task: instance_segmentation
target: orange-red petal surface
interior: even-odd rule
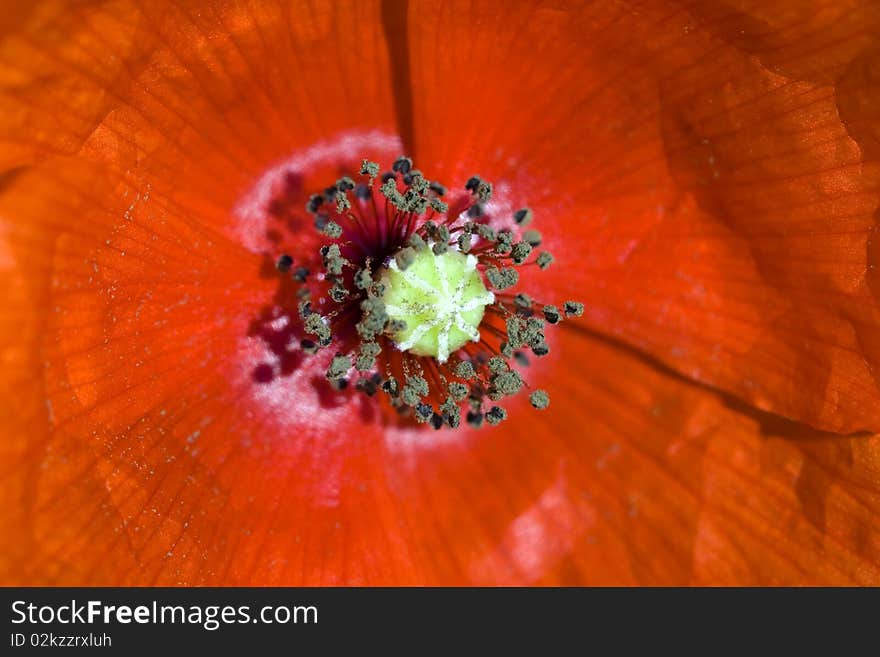
[[[518,3],[499,12],[491,4],[421,3],[410,11],[410,42],[413,52],[416,147],[419,155],[447,170],[461,172],[478,161],[480,174],[529,192],[513,202],[533,204],[540,221],[555,223],[546,240],[563,265],[555,269],[555,288],[583,298],[591,325],[649,352],[687,376],[731,392],[750,403],[829,431],[880,430],[880,312],[877,295],[876,213],[880,196],[878,160],[876,58],[880,12],[875,2],[823,2],[744,2]]]
[[[562,265],[551,270],[544,293],[586,297],[591,323],[645,349],[680,371],[775,411],[830,429],[877,428],[876,391],[872,386],[875,281],[866,276],[875,192],[872,68],[864,49],[818,59],[798,45],[796,25],[823,27],[824,13],[763,13],[757,29],[746,6],[732,12],[604,3],[497,9],[364,3],[120,3],[16,6],[0,21],[0,264],[3,274],[0,476],[0,582],[7,584],[281,584],[880,583],[880,444],[874,436],[832,436],[757,410],[586,331],[557,331],[551,355],[528,374],[552,393],[551,409],[539,416],[514,403],[508,424],[481,432],[425,432],[381,426],[368,402],[328,390],[320,362],[309,361],[271,383],[255,381],[252,370],[266,354],[249,327],[272,300],[276,282],[260,276],[266,226],[249,220],[247,198],[264,173],[289,158],[350,161],[352,144],[387,158],[397,133],[410,134],[427,174],[455,185],[472,172],[497,177],[499,203],[533,202]],[[382,28],[407,23],[410,55],[401,62],[401,42]],[[826,19],[845,25],[846,7]],[[724,38],[730,24],[744,36]]]

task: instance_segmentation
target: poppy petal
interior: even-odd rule
[[[86,409],[65,385],[52,397],[51,430],[42,442],[32,440],[3,478],[20,475],[21,495],[5,499],[4,535],[16,534],[15,551],[4,560],[3,581],[12,583],[217,584],[329,584],[880,583],[880,499],[872,484],[880,471],[879,438],[829,436],[739,406],[601,338],[563,332],[556,339],[549,371],[563,371],[562,357],[580,364],[578,375],[551,379],[552,408],[536,432],[528,409],[513,408],[509,426],[471,435],[409,431],[374,432],[368,424],[348,432],[285,423],[285,414],[252,401],[244,384],[201,368],[187,387],[146,378],[158,391],[105,397]],[[153,370],[204,358],[205,349],[182,344],[167,361],[151,357],[140,369]],[[348,409],[315,408],[338,427]],[[214,349],[222,333],[214,330],[206,349]]]
[[[248,245],[241,237],[265,229],[244,223],[236,207],[265,171],[306,144],[321,145],[329,135],[360,134],[353,147],[393,131],[392,92],[379,3],[338,3],[332,7],[285,3],[143,5],[94,2],[69,7],[27,4],[4,14],[0,42],[2,73],[0,136],[0,203],[4,306],[3,426],[10,439],[3,444],[4,536],[15,537],[2,577],[19,581],[142,582],[154,531],[164,538],[181,526],[176,517],[158,518],[143,535],[125,532],[130,519],[146,515],[159,489],[154,473],[178,488],[199,481],[200,466],[176,460],[202,448],[219,460],[232,443],[220,441],[207,449],[181,443],[167,453],[157,437],[196,439],[212,423],[216,432],[265,447],[249,410],[240,417],[243,429],[228,418],[242,397],[285,418],[285,430],[310,435],[363,422],[321,386],[319,373],[304,366],[295,379],[263,386],[252,380],[263,346],[248,336],[249,324],[272,299],[278,283],[261,277],[263,234]],[[113,470],[102,469],[102,459],[118,447],[123,452]],[[145,481],[133,475],[162,454],[165,470],[152,466]],[[44,522],[44,506],[54,510],[53,526]]]
[[[306,362],[283,381],[255,382],[252,369],[263,355],[247,328],[276,288],[272,280],[259,278],[259,250],[242,244],[242,227],[233,209],[240,196],[274,160],[351,126],[393,133],[391,102],[382,90],[384,46],[377,6],[359,2],[341,23],[320,8],[292,25],[245,4],[243,10],[147,9],[106,19],[101,5],[83,5],[89,21],[68,24],[70,50],[56,56],[45,41],[46,71],[90,72],[77,55],[98,55],[123,24],[135,31],[120,69],[92,87],[115,98],[108,108],[73,93],[89,110],[68,121],[61,100],[39,85],[26,85],[2,98],[14,108],[5,138],[34,137],[9,153],[0,193],[0,256],[6,305],[0,324],[4,338],[2,490],[0,582],[33,584],[308,584],[698,582],[878,582],[878,446],[876,437],[831,437],[754,412],[590,335],[559,333],[548,362],[535,364],[535,376],[549,385],[554,412],[540,418],[545,431],[530,431],[526,409],[513,407],[511,424],[481,433],[430,433],[381,428],[370,420],[370,409],[321,386],[320,366]],[[366,31],[376,79],[357,78],[361,53],[333,53],[351,40],[333,37],[343,27]],[[53,22],[38,9],[23,15],[32,31],[6,32],[5,44],[39,40]],[[303,75],[305,94],[283,99],[283,63]],[[274,87],[287,116],[302,108],[303,123],[272,119],[266,90]],[[285,56],[262,62],[266,40],[284,45]],[[323,57],[340,63],[341,78],[326,79]],[[20,68],[41,59],[9,56]]]
[[[876,53],[880,10],[875,3],[828,1],[793,6],[791,2],[601,3],[516,4],[499,12],[487,5],[420,3],[410,14],[417,152],[422,159],[466,177],[465,164],[480,161],[480,173],[513,192],[512,209],[530,203],[559,265],[547,272],[549,289],[583,298],[591,326],[652,354],[685,375],[735,394],[753,405],[830,431],[880,430],[880,308],[877,297],[877,211],[880,193],[876,122]]]

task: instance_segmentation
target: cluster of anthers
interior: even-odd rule
[[[583,304],[569,300],[560,306],[540,304],[526,294],[512,291],[519,281],[518,268],[532,265],[546,270],[554,260],[548,251],[538,251],[542,235],[527,227],[533,216],[527,207],[514,212],[509,230],[490,227],[485,206],[492,194],[492,185],[476,176],[467,180],[464,193],[446,203],[447,189],[425,178],[408,157],[400,157],[381,178],[379,164],[364,159],[359,173],[368,181],[358,184],[348,176],[307,201],[317,229],[328,241],[319,249],[323,271],[315,275],[285,254],[277,260],[277,269],[298,283],[299,315],[305,337],[299,346],[310,355],[324,348],[335,348],[325,377],[339,390],[354,382],[355,388],[370,396],[383,391],[397,410],[437,429],[445,424],[456,429],[464,418],[470,426],[501,423],[508,413],[496,403],[529,387],[514,366],[528,366],[530,353],[538,358],[549,354],[544,329],[583,312]],[[535,409],[547,409],[550,400],[544,389],[531,390],[529,400]]]

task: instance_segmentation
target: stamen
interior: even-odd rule
[[[534,248],[538,247],[542,242],[542,236],[540,232],[536,230],[527,230],[522,235],[522,240],[527,243]]]
[[[349,358],[338,353],[332,360],[326,372],[327,379],[332,381],[341,379],[348,371],[351,367],[351,362]]]
[[[523,227],[531,223],[533,216],[532,210],[528,208],[523,208],[514,212],[514,221],[518,226]]]
[[[504,268],[500,269],[492,267],[486,270],[486,276],[494,288],[498,290],[502,290],[507,289],[516,285],[519,279],[519,274],[515,269],[509,268]]]
[[[493,406],[485,415],[486,421],[491,425],[496,425],[501,423],[507,416],[506,411],[502,408],[498,406]]]
[[[276,261],[277,270],[298,283],[299,315],[304,337],[298,342],[303,354],[313,354],[335,343],[337,349],[325,373],[335,390],[347,389],[351,371],[353,388],[371,397],[381,389],[401,415],[436,428],[461,426],[463,417],[469,426],[497,425],[507,417],[507,410],[496,404],[485,410],[484,401],[498,402],[519,393],[528,386],[514,366],[529,366],[524,347],[540,358],[550,352],[544,329],[567,319],[584,315],[583,303],[569,300],[560,306],[536,303],[526,292],[507,292],[521,281],[517,267],[525,266],[542,239],[538,230],[521,230],[533,221],[533,211],[526,207],[513,212],[514,229],[493,229],[492,184],[475,175],[465,182],[465,191],[444,200],[448,188],[427,178],[408,157],[400,156],[383,175],[378,163],[363,159],[359,170],[363,183],[343,175],[335,184],[309,197],[306,207],[326,242],[318,251],[325,275],[310,276],[311,261],[293,269],[294,257],[283,253]],[[530,392],[529,403],[536,409],[547,409],[550,398],[543,389]],[[546,270],[554,258],[544,250],[530,264]],[[325,297],[313,305],[312,294]]]
[[[475,378],[476,374],[472,361],[461,361],[456,367],[455,374],[460,378],[468,380]]]
[[[566,317],[581,317],[584,312],[584,304],[579,302],[573,301],[566,301],[563,307]]]
[[[547,269],[554,260],[553,256],[549,252],[545,251],[538,255],[538,257],[536,261],[539,267],[543,270]]]
[[[403,174],[407,174],[412,168],[412,161],[409,157],[401,156],[393,163],[392,168],[393,171],[402,173]]]
[[[559,310],[556,306],[550,305],[545,305],[543,308],[543,313],[545,318],[548,323],[552,324],[556,324],[560,321],[561,317]]]
[[[530,402],[533,407],[539,410],[545,410],[549,405],[549,397],[545,390],[534,390],[530,395]]]
[[[276,267],[279,272],[284,273],[289,272],[291,267],[293,263],[293,258],[287,254],[282,254],[278,259],[276,263]]]

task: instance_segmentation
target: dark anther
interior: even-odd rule
[[[307,339],[302,339],[300,342],[300,346],[302,350],[309,354],[315,354],[318,350],[318,345],[314,341]]]
[[[406,211],[416,214],[423,214],[427,208],[429,203],[429,199],[417,193],[411,188],[403,195],[403,206]]]
[[[489,393],[490,400],[498,400],[505,396],[512,396],[519,392],[523,385],[523,381],[517,372],[513,370],[492,376]]]
[[[516,351],[514,354],[514,359],[520,366],[524,367],[528,367],[530,363],[528,356],[524,352],[520,351]]]
[[[451,395],[449,395],[439,409],[444,421],[448,423],[451,428],[456,428],[460,425],[461,417],[461,410],[458,405],[458,401]]]
[[[479,412],[473,411],[468,411],[466,418],[467,423],[475,428],[479,428],[482,424],[483,420],[483,414]]]
[[[522,241],[513,245],[511,252],[511,256],[515,264],[520,265],[524,263],[531,253],[532,249],[531,245],[528,242]]]
[[[448,391],[454,401],[459,402],[463,400],[468,394],[468,388],[466,385],[456,382],[449,384]]]
[[[573,301],[566,301],[563,306],[564,314],[565,312],[566,317],[579,317],[583,315],[584,309],[584,304],[579,302]]]
[[[490,226],[483,224],[476,224],[475,227],[478,234],[484,239],[488,241],[493,242],[497,239],[495,231]]]
[[[495,267],[486,268],[485,274],[492,286],[498,290],[502,290],[515,286],[519,279],[519,274],[515,269],[509,268],[505,268],[499,269]]]
[[[439,196],[444,196],[447,192],[446,188],[442,184],[435,182],[431,182],[429,185],[429,189]]]
[[[305,283],[309,275],[309,270],[304,267],[297,267],[292,274],[292,278],[297,281],[301,283]]]
[[[308,212],[313,214],[317,212],[320,206],[323,204],[324,200],[323,196],[316,194],[310,196],[309,200],[306,205],[306,208]]]
[[[466,181],[465,188],[467,191],[476,192],[477,188],[481,181],[480,176],[472,176]]]
[[[390,172],[386,172],[382,175],[381,180],[383,184],[388,182],[390,180],[394,180],[396,179],[396,175],[394,173]]]
[[[516,349],[520,347],[527,342],[527,336],[524,330],[524,325],[523,320],[513,315],[506,320],[506,325],[508,344],[511,348]]]
[[[392,396],[396,396],[399,392],[399,388],[397,380],[392,376],[385,380],[381,383],[381,387],[383,391]]]
[[[460,378],[467,380],[473,379],[476,375],[475,369],[471,361],[464,360],[459,362],[455,369],[455,374]]]
[[[361,290],[366,290],[374,283],[370,273],[369,269],[364,268],[357,271],[354,278],[355,287]]]
[[[374,162],[364,159],[361,166],[360,174],[369,176],[372,178],[378,175],[379,171],[379,167],[378,163]]]
[[[523,208],[516,211],[513,216],[515,223],[520,226],[526,226],[531,222],[533,218],[533,214],[530,208]]]
[[[409,157],[401,156],[393,163],[392,167],[393,171],[398,172],[405,174],[409,173],[412,167],[412,161]]]
[[[430,420],[432,425],[435,430],[439,430],[443,425],[444,421],[442,416],[436,413],[433,413]]]
[[[433,415],[433,410],[432,406],[428,404],[423,402],[419,402],[415,407],[415,414],[417,421],[424,422],[422,423],[429,421]]]
[[[537,409],[540,410],[546,409],[549,405],[549,397],[546,391],[542,390],[536,390],[531,393],[529,400],[532,406]]]
[[[338,244],[331,244],[324,255],[324,265],[328,274],[335,276],[341,275],[344,266],[350,263],[341,254]]]
[[[276,263],[276,267],[279,272],[284,273],[289,272],[291,267],[293,263],[293,258],[287,254],[282,254],[278,259]]]
[[[357,381],[356,388],[368,396],[371,397],[375,395],[377,391],[377,387],[375,383],[371,380],[362,378]]]
[[[513,248],[513,234],[509,231],[503,230],[498,232],[497,237],[497,242],[495,247],[495,251],[500,254],[507,254],[511,252]]]
[[[362,183],[356,185],[354,192],[356,197],[362,200],[369,200],[371,196],[371,191],[369,186]]]
[[[561,317],[560,311],[556,306],[552,305],[545,305],[543,308],[543,313],[545,318],[548,323],[552,324],[556,324],[560,321]]]
[[[385,329],[386,328],[389,334],[394,335],[403,331],[406,330],[407,326],[406,321],[398,319],[394,319],[387,322]]]
[[[416,407],[420,402],[421,398],[427,395],[429,391],[427,381],[423,378],[419,376],[414,376],[410,377],[406,377],[405,384],[401,393],[401,398],[406,405]]]
[[[421,171],[414,169],[408,173],[409,181],[405,184],[411,185],[414,190],[415,191],[420,194],[427,194],[429,187],[429,183],[425,178]]]
[[[497,356],[493,356],[488,360],[487,366],[491,372],[497,374],[505,372],[509,369],[505,359]]]
[[[436,212],[440,214],[445,214],[449,209],[449,205],[437,198],[431,198],[429,201],[429,206]]]
[[[333,221],[328,221],[324,226],[323,233],[332,239],[338,239],[342,234],[342,229],[340,225]]]
[[[388,321],[388,317],[383,302],[378,298],[369,296],[362,301],[360,307],[363,312],[360,321],[356,324],[356,329],[361,337],[366,340],[371,340],[381,333],[385,328]]]
[[[351,362],[349,358],[338,353],[332,360],[326,372],[326,378],[332,381],[340,379],[347,373],[351,366]]]
[[[492,425],[496,425],[503,421],[507,417],[506,411],[502,408],[498,406],[494,406],[485,414],[485,418],[488,423]]]
[[[398,267],[401,271],[405,270],[415,261],[415,251],[410,247],[402,249],[395,255],[395,260]]]
[[[476,218],[481,217],[484,213],[483,207],[480,203],[476,203],[468,208],[467,215],[472,218]]]
[[[536,261],[539,267],[543,270],[547,269],[554,260],[553,256],[549,252],[545,251],[539,254]]]
[[[367,372],[372,370],[375,365],[375,358],[382,350],[376,342],[363,342],[357,355],[353,360],[356,369],[361,372]]]
[[[406,378],[406,386],[409,387],[420,396],[426,396],[429,392],[429,387],[427,382],[422,376],[411,376]]]
[[[535,230],[527,230],[522,235],[522,240],[530,244],[533,248],[540,246],[542,241],[542,237],[540,232]]]
[[[345,191],[340,191],[335,194],[336,207],[336,211],[340,214],[344,214],[347,209],[348,211],[351,207],[351,204],[349,200]]]
[[[476,195],[482,203],[487,203],[491,198],[493,191],[493,187],[491,183],[483,181],[480,181],[476,188],[475,193]]]
[[[338,303],[342,303],[346,299],[348,295],[348,290],[343,286],[337,283],[332,286],[328,292],[328,294],[332,300]]]
[[[341,192],[352,191],[355,187],[355,183],[350,177],[346,176],[337,181],[336,188]]]

